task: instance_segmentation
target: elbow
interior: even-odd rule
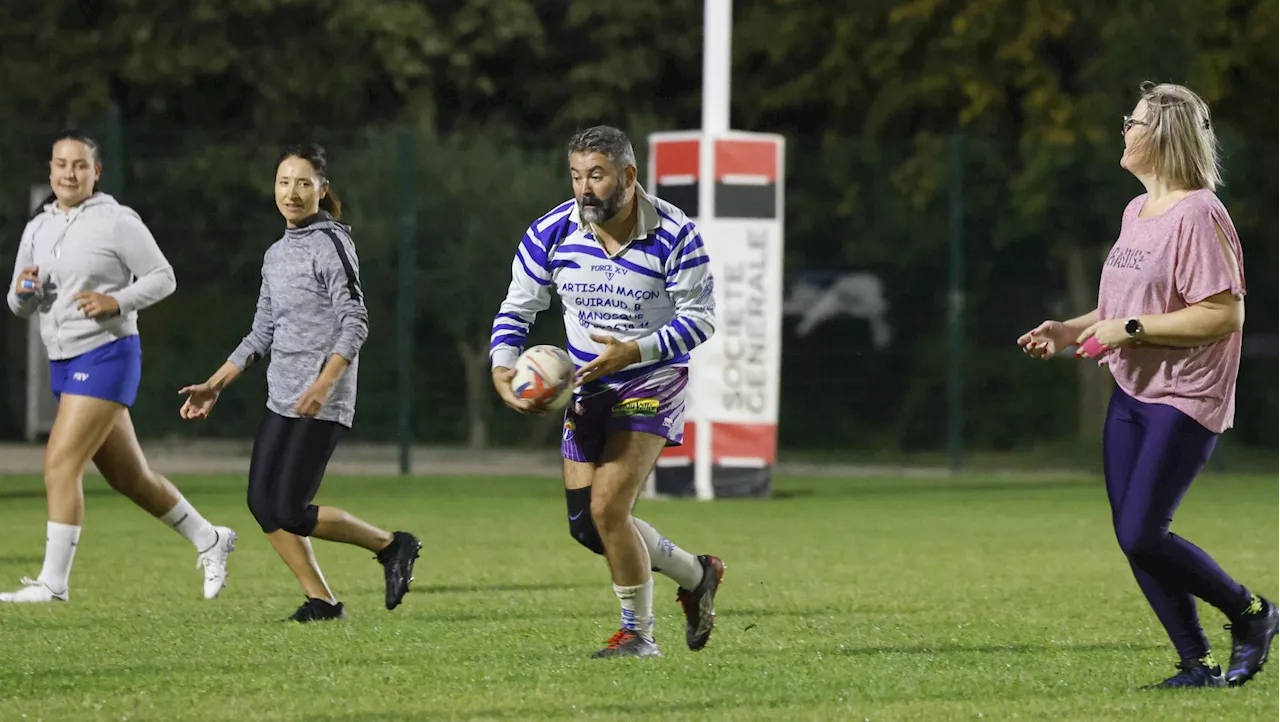
[[[176,291],[176,276],[171,266],[163,269],[158,275],[160,280],[157,284],[160,297],[165,299]]]
[[[711,315],[708,315],[702,319],[701,318],[700,329],[705,337],[702,342],[709,341],[715,334],[717,329],[715,316]]]
[[[349,319],[344,323],[339,346],[349,351],[343,354],[350,362],[359,352],[368,337],[368,324],[364,318],[358,319]]]
[[[1238,302],[1232,305],[1223,323],[1222,335],[1225,336],[1243,331],[1245,319],[1245,310],[1243,302]]]
[[[1214,340],[1227,337],[1233,334],[1242,332],[1245,319],[1245,308],[1242,298],[1236,297],[1227,302],[1219,305],[1213,309],[1213,332]]]
[[[362,345],[367,338],[369,333],[369,326],[367,316],[362,314],[359,317],[351,319],[347,326],[346,331],[348,335],[354,339],[358,345]]]

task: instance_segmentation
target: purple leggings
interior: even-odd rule
[[[1249,605],[1250,593],[1233,579],[1204,551],[1168,530],[1174,513],[1192,482],[1210,458],[1218,436],[1172,406],[1140,402],[1117,388],[1111,398],[1104,430],[1104,461],[1106,484],[1117,541],[1127,558],[1139,585],[1182,659],[1198,659],[1210,651],[1199,621],[1194,598],[1198,597],[1234,619]]]

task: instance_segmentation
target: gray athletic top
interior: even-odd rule
[[[298,417],[293,407],[317,377],[330,354],[337,354],[349,361],[350,367],[335,384],[331,396],[316,418],[352,426],[357,395],[358,353],[368,334],[368,317],[360,285],[358,260],[349,227],[336,221],[324,211],[285,231],[284,236],[266,251],[262,268],[262,284],[251,331],[228,359],[243,370],[270,351],[267,408],[285,417]]]

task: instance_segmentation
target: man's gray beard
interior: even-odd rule
[[[625,190],[620,183],[608,198],[600,198],[601,203],[597,205],[588,205],[580,203],[580,214],[583,221],[592,224],[600,224],[606,222],[616,216],[621,210],[625,194]]]
[[[607,220],[606,213],[608,209],[602,206],[587,205],[583,205],[581,209],[581,215],[583,220],[588,223],[595,224],[600,224]]]

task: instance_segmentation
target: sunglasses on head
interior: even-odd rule
[[[1127,133],[1134,125],[1149,125],[1147,122],[1134,119],[1132,116],[1127,115],[1123,116],[1122,129],[1122,136],[1127,134]],[[1204,130],[1208,131],[1211,127],[1210,121],[1206,118],[1201,126]]]
[[[1123,116],[1122,129],[1122,136],[1127,134],[1128,131],[1135,125],[1147,125],[1146,122],[1134,119],[1132,116],[1127,115]]]

